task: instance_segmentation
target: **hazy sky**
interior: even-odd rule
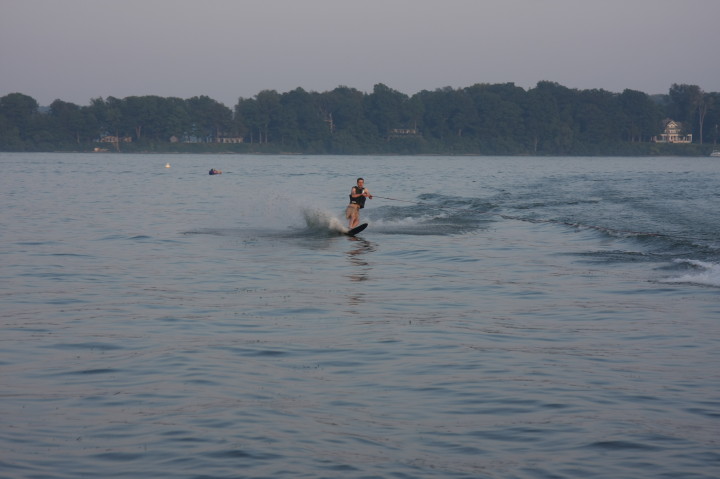
[[[93,97],[151,95],[186,97],[207,95],[232,107],[240,97],[251,97],[266,88],[284,92],[300,87],[310,91],[327,91],[343,84],[369,93],[378,82],[407,94],[448,86],[463,87],[479,83],[513,82],[526,89],[545,79],[573,88],[601,88],[619,93],[627,87],[649,93],[666,93],[673,82],[695,84],[707,91],[720,91],[720,0],[203,0],[0,0],[0,97],[16,91],[32,96],[43,106],[58,98],[86,106]]]

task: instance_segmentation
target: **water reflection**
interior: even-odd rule
[[[352,282],[357,283],[364,282],[369,280],[372,267],[365,256],[366,254],[376,251],[376,245],[373,243],[364,239],[356,237],[351,237],[347,239],[352,242],[353,247],[346,253],[351,265],[350,273],[346,277]],[[364,303],[364,298],[365,294],[361,290],[353,289],[353,291],[349,296],[348,301],[350,305],[356,306]]]

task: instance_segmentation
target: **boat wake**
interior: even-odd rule
[[[660,282],[667,283],[684,283],[709,286],[716,287],[720,287],[720,264],[696,260],[684,259],[677,259],[673,262],[683,267],[685,273],[678,276],[664,279]]]
[[[487,227],[488,222],[496,220],[490,212],[496,206],[485,201],[475,198],[465,198],[434,194],[424,194],[419,196],[417,202],[403,201],[399,204],[387,204],[368,211],[368,217],[373,220],[373,231],[382,234],[435,235],[445,236],[463,234]],[[413,203],[408,205],[402,203]]]

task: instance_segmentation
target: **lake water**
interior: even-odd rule
[[[637,478],[718,478],[720,474],[720,161],[710,158],[560,158],[49,154],[0,154],[0,477],[7,478]],[[370,226],[356,239],[338,234],[348,193],[360,175],[375,196],[361,213]],[[211,167],[223,170],[223,175],[208,176]]]

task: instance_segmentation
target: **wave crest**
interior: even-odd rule
[[[678,277],[668,278],[661,281],[665,283],[686,283],[704,285],[716,287],[720,287],[720,264],[701,261],[697,260],[682,259],[678,259],[673,261],[687,265],[691,268],[691,271]]]

